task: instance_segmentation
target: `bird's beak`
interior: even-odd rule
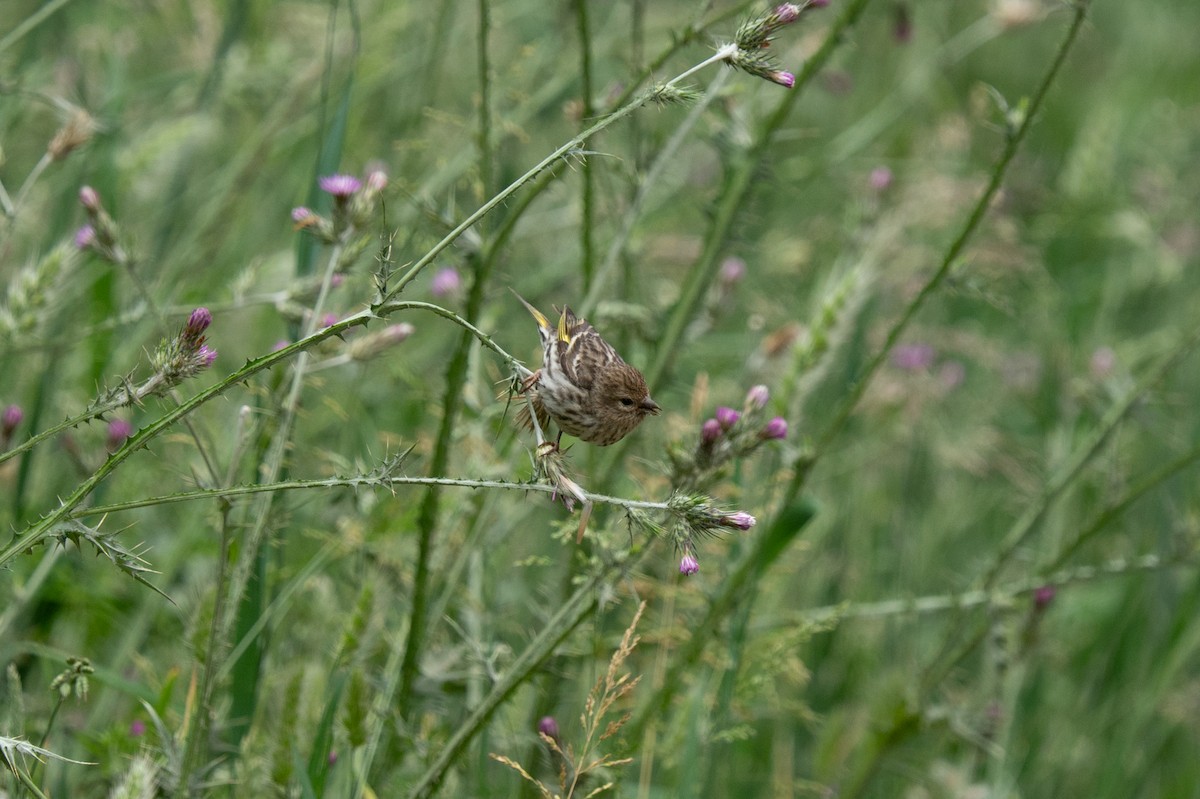
[[[641,402],[640,406],[643,410],[656,416],[661,410],[660,406],[648,396]]]

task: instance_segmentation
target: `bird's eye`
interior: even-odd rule
[[[631,398],[627,397],[622,397],[620,400],[621,404],[626,407],[632,407],[635,403]]]

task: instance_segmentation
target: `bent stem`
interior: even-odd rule
[[[645,91],[627,104],[614,111],[552,152],[467,217],[424,255],[414,263],[390,290],[380,298],[378,305],[382,305],[394,299],[425,268],[464,233],[513,194],[544,171],[582,146],[593,136],[636,111],[656,96],[655,91]],[[673,88],[696,72],[713,64],[728,59],[736,50],[735,45],[725,45],[713,55],[673,78],[665,84],[665,88]]]

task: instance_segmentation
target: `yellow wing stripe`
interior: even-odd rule
[[[568,311],[565,307],[559,321],[557,331],[557,337],[559,341],[569,344],[571,340],[567,325],[567,315]]]

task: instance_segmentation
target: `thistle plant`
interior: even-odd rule
[[[388,113],[360,114],[351,99],[390,92],[356,59],[370,37],[341,48],[338,8],[329,25],[328,97],[343,70],[359,81],[341,109],[295,136],[314,72],[287,69],[302,93],[264,111],[254,136],[235,128],[239,98],[276,78],[257,67],[252,86],[231,79],[271,48],[242,47],[258,34],[232,22],[193,114],[230,136],[147,133],[111,102],[115,134],[80,169],[100,192],[59,166],[85,148],[100,122],[67,116],[17,194],[0,187],[2,260],[13,261],[0,327],[9,358],[0,422],[0,476],[13,535],[0,549],[0,566],[12,577],[0,615],[0,654],[44,670],[57,640],[19,651],[23,629],[54,610],[64,560],[83,547],[145,603],[157,589],[179,601],[194,649],[142,639],[116,650],[88,627],[94,701],[76,715],[92,749],[133,765],[98,775],[73,766],[64,782],[112,780],[115,795],[238,793],[435,796],[502,792],[478,742],[513,731],[561,771],[557,786],[518,756],[493,756],[545,796],[586,796],[633,784],[627,749],[642,761],[639,791],[660,793],[683,756],[719,754],[689,779],[720,795],[724,749],[818,738],[825,753],[854,749],[857,759],[818,776],[847,796],[869,795],[891,763],[925,747],[972,676],[978,642],[999,629],[1005,649],[1031,660],[1077,594],[1066,586],[1194,566],[1187,524],[1168,530],[1182,557],[1129,560],[1086,575],[1067,561],[1090,553],[1124,508],[1200,459],[1193,447],[1139,481],[1121,471],[1126,426],[1153,426],[1157,406],[1144,400],[1196,342],[1121,341],[1090,376],[1116,398],[1107,412],[1064,419],[1075,395],[1046,378],[1048,402],[1021,408],[1019,426],[1047,425],[1063,461],[1028,479],[1035,446],[1005,449],[1008,417],[969,428],[991,434],[963,470],[982,483],[995,467],[1023,487],[1019,518],[973,559],[969,585],[916,597],[935,531],[890,542],[857,497],[878,489],[880,423],[870,386],[887,365],[926,371],[934,349],[904,349],[903,341],[924,340],[939,353],[979,343],[925,334],[971,308],[911,322],[989,250],[970,247],[988,216],[1053,193],[1053,178],[999,193],[1081,23],[1086,3],[1073,3],[1072,31],[1031,98],[1000,103],[1002,152],[976,196],[943,204],[968,210],[944,247],[932,233],[896,269],[879,241],[901,229],[893,210],[920,177],[923,142],[962,134],[965,101],[917,136],[899,124],[923,80],[900,85],[839,133],[831,128],[852,105],[842,93],[823,99],[819,123],[797,124],[796,104],[837,47],[868,40],[849,33],[870,2],[774,4],[737,23],[725,12],[678,24],[658,57],[645,58],[641,8],[632,8],[629,52],[592,53],[588,3],[576,4],[579,76],[535,47],[493,63],[490,4],[475,7],[478,65],[445,46],[457,15],[432,18],[427,60]],[[600,322],[610,350],[637,363],[645,419],[597,449],[555,441],[532,404],[531,329],[514,324],[508,284]],[[810,650],[775,630],[938,615],[947,631],[895,636],[917,662],[901,679],[903,700],[859,708],[839,684],[832,713],[865,720],[841,729],[814,715],[800,738],[782,718],[803,701],[777,702],[756,664],[785,650],[801,684]],[[635,591],[655,626],[654,678],[638,683],[632,624],[593,689],[588,638],[608,635],[605,613]],[[997,794],[1011,788],[1002,738],[1020,733],[1014,698],[1030,687],[992,667],[994,724],[971,723]],[[0,728],[0,747],[16,791],[45,793],[30,759],[50,755]],[[906,5],[884,9],[909,59],[937,29]],[[994,13],[921,67],[943,69],[1002,33]],[[354,171],[341,145],[378,134],[398,166]],[[869,213],[845,214],[809,178],[830,175],[868,196]],[[865,586],[902,597],[864,603],[853,593],[877,559],[912,582]],[[965,450],[912,438],[912,481]],[[506,384],[521,388],[535,433],[516,433],[495,390]],[[59,2],[0,38],[2,55],[55,14],[75,13]],[[564,366],[582,345],[547,317],[543,332]],[[1187,224],[1163,229],[1161,252],[1184,263],[1191,242]],[[795,546],[818,505],[806,495],[837,492],[814,539]],[[1104,343],[1073,340],[1054,354],[1058,370]],[[24,83],[0,89],[4,108],[45,99]],[[82,658],[54,686],[75,696],[89,683]],[[1066,508],[1099,498],[1105,507],[1074,532]],[[833,274],[809,315],[793,309],[824,272]],[[1111,452],[1106,490],[1092,491],[1088,466]],[[812,21],[802,64],[782,42]],[[571,135],[545,142],[562,96]],[[672,74],[667,65],[711,39],[706,55]],[[549,153],[518,166],[506,158],[531,143]],[[938,548],[938,566],[952,582],[962,562]],[[808,481],[829,460],[847,481]],[[748,683],[767,697],[755,708],[739,704]],[[872,690],[887,690],[898,669],[888,663]],[[456,81],[435,81],[449,51]],[[693,85],[706,67],[724,65],[706,86]],[[51,634],[79,631],[61,612]],[[948,376],[968,385],[985,366]],[[896,501],[920,525],[934,517]],[[605,85],[614,63],[635,68]],[[138,618],[160,630],[152,604]],[[24,727],[46,727],[36,707]],[[275,174],[281,150],[293,174]],[[1028,320],[1006,320],[1015,338]]]
[[[538,722],[537,735],[556,758],[559,768],[559,791],[555,791],[534,776],[518,762],[507,756],[489,753],[490,758],[511,768],[536,787],[540,795],[549,799],[569,799],[579,795],[598,796],[615,787],[615,781],[611,779],[593,788],[593,783],[606,778],[615,769],[632,763],[634,759],[601,752],[600,747],[612,743],[630,717],[627,712],[613,719],[614,712],[636,689],[642,677],[622,672],[641,639],[634,634],[647,605],[642,601],[609,662],[606,671],[595,683],[588,695],[580,719],[580,737],[578,746],[566,743],[555,718],[547,717]]]

